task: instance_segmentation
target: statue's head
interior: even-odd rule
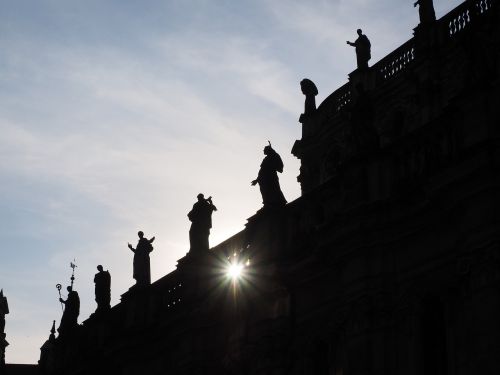
[[[204,199],[204,195],[201,193],[197,195],[198,202],[199,201],[205,200]]]
[[[98,271],[102,272],[103,270],[103,266],[102,265],[98,265],[97,268]]]
[[[139,238],[143,239],[142,238],[144,237],[144,233],[141,231],[139,231],[138,234]]]
[[[67,289],[68,292],[71,292],[72,291],[72,287],[70,286],[68,286]]]
[[[357,29],[357,33],[360,37],[362,34],[362,29]]]
[[[310,79],[304,78],[300,83],[302,93],[307,96],[310,95],[316,96],[318,94],[318,90],[315,84]]]

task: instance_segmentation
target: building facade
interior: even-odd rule
[[[91,316],[69,336],[48,339],[41,350],[40,369],[44,374],[238,374],[261,375],[289,374],[338,375],[464,375],[500,373],[500,167],[500,53],[500,6],[496,0],[468,0],[437,21],[423,22],[415,29],[413,38],[368,69],[357,69],[349,75],[349,82],[328,96],[318,108],[302,115],[302,139],[295,142],[292,153],[301,160],[300,182],[303,195],[280,210],[261,211],[249,219],[244,230],[203,254],[190,254],[179,260],[177,269],[147,287],[132,287],[111,310]],[[237,263],[242,271],[240,278],[228,278],[226,268]]]

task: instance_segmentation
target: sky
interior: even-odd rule
[[[0,235],[3,243],[0,252],[0,286],[9,300],[10,314],[6,316],[7,363],[37,363],[40,345],[47,339],[53,319],[58,323],[62,313],[55,284],[69,285],[70,261],[77,260],[75,287],[81,298],[80,323],[95,310],[93,278],[99,263],[112,274],[112,305],[133,285],[132,256],[127,243],[137,244],[137,230],[143,230],[146,237],[156,236],[151,261],[153,281],[174,270],[177,262],[189,250],[189,212],[199,192],[212,196],[218,211],[214,213],[210,244],[215,245],[243,229],[247,219],[261,207],[260,192],[249,184],[256,177],[268,139],[286,165],[279,181],[289,202],[299,197],[299,161],[290,154],[294,141],[302,136],[298,119],[305,102],[298,83],[305,77],[314,81],[319,89],[318,104],[347,80],[347,75],[356,68],[354,49],[345,43],[356,38],[356,29],[360,27],[372,42],[372,64],[411,38],[413,29],[418,23],[418,12],[411,1],[389,0],[0,0]],[[461,2],[456,0],[435,0],[436,13],[439,18]]]

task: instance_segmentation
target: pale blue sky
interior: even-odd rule
[[[132,254],[126,247],[127,242],[136,243],[138,229],[157,238],[152,256],[152,275],[154,280],[174,269],[176,262],[189,249],[187,215],[199,192],[212,195],[219,211],[214,214],[211,241],[214,245],[242,229],[248,217],[261,207],[259,190],[249,184],[255,178],[268,138],[283,158],[286,167],[280,178],[285,195],[290,202],[301,193],[296,179],[300,163],[289,153],[301,130],[297,120],[304,105],[298,82],[306,76],[315,82],[320,92],[317,104],[345,81],[355,66],[355,53],[344,41],[355,39],[355,30],[360,26],[372,41],[372,64],[410,38],[419,18],[411,1],[391,0],[251,0],[177,0],[165,1],[85,0],[0,0],[0,233],[2,239],[0,285],[9,299],[11,314],[7,316],[7,362],[37,362],[41,344],[47,338],[52,320],[62,316],[55,283],[68,284],[70,274],[69,261],[77,258],[76,286],[82,301],[80,322],[94,310],[93,281],[96,264],[101,264],[112,273],[112,304],[132,285]],[[457,0],[435,0],[438,18],[458,4]]]

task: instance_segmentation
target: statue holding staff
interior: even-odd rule
[[[79,296],[77,292],[73,290],[72,286],[67,286],[68,295],[66,300],[59,298],[59,301],[65,306],[58,331],[60,335],[64,335],[71,331],[78,326],[78,322],[77,322],[80,310],[80,301]]]

